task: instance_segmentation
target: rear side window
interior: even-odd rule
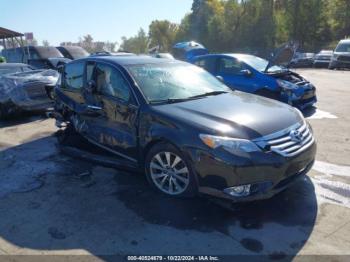
[[[110,96],[118,98],[124,101],[129,101],[130,96],[130,92],[128,84],[119,71],[113,67],[107,65],[101,64],[97,64],[95,73],[96,75],[96,80],[97,88],[102,95]]]
[[[70,63],[65,66],[64,75],[65,88],[73,89],[78,90],[82,88],[83,86],[83,80],[84,64],[83,62],[80,62],[76,63]]]
[[[196,65],[201,67],[207,71],[210,72],[215,72],[216,63],[216,59],[213,57],[209,57],[211,58],[206,58],[200,59],[196,61],[195,62]]]

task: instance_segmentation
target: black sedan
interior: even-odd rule
[[[61,85],[55,88],[56,108],[55,116],[59,125],[64,122],[95,145],[124,158],[144,170],[150,184],[159,191],[172,196],[192,196],[199,192],[238,201],[243,201],[267,198],[284,189],[294,181],[307,173],[314,162],[316,147],[311,128],[298,110],[288,105],[267,98],[231,90],[210,74],[196,66],[174,60],[135,56],[98,56],[77,60],[65,65]]]

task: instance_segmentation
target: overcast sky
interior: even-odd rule
[[[51,45],[58,45],[59,43],[68,41],[77,42],[79,37],[90,33],[95,41],[103,41],[120,42],[120,39],[123,35],[129,37],[136,34],[140,27],[148,31],[148,27],[151,21],[157,19],[167,19],[173,22],[179,23],[185,14],[191,11],[192,0],[82,0],[5,0],[1,0],[0,27],[4,27],[19,32],[33,32],[40,45],[43,40],[48,40]]]

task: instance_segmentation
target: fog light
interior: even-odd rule
[[[232,196],[239,197],[248,196],[250,193],[250,189],[251,185],[250,184],[246,185],[236,186],[224,189],[224,192]]]

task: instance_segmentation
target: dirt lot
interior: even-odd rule
[[[38,115],[10,122],[0,122],[0,255],[89,254],[98,259],[105,259],[102,255],[156,255],[160,254],[185,255],[265,255],[270,259],[289,259],[297,255],[350,255],[350,95],[350,71],[308,70],[297,70],[318,87],[318,109],[306,112],[318,142],[317,160],[309,177],[269,200],[237,206],[235,211],[228,211],[208,199],[176,200],[162,196],[150,190],[143,176],[100,166],[59,153],[56,144],[54,121]],[[344,256],[335,260],[346,260]]]

